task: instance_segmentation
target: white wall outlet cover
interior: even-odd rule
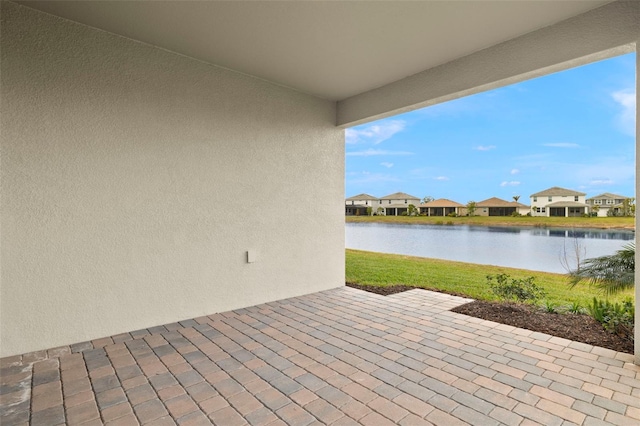
[[[247,254],[247,263],[254,263],[256,260],[256,251],[252,250],[250,250],[246,252]]]

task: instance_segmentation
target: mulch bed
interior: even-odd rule
[[[541,310],[537,307],[512,303],[480,301],[478,300],[452,309],[453,312],[464,314],[474,317],[509,325],[572,340],[631,354],[634,350],[634,344],[632,340],[618,336],[605,330],[602,325],[589,316],[585,315],[550,313]],[[347,286],[383,295],[388,295],[417,288],[412,286],[400,285],[386,287],[364,286],[347,282]],[[467,297],[460,294],[453,295]]]

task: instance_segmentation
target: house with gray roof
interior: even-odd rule
[[[628,197],[606,192],[587,199],[586,202],[589,206],[591,211],[599,217],[605,217],[611,214],[610,212],[614,213],[614,214],[623,210],[623,204],[625,200],[628,200],[632,197]]]
[[[554,216],[567,217],[574,217],[581,216],[589,212],[589,206],[585,201],[586,193],[580,192],[559,187],[552,187],[536,193],[530,196],[531,204],[531,216],[545,216],[550,217]]]
[[[420,203],[420,198],[402,192],[398,192],[383,197],[378,200],[378,204],[374,209],[375,213],[379,207],[383,207],[385,215],[399,216],[408,211],[408,207],[411,203],[417,208]]]
[[[357,215],[355,216],[363,215],[367,215],[367,208],[371,207],[373,212],[374,208],[374,203],[378,202],[378,198],[365,193],[350,197],[345,200],[345,215],[348,216]]]

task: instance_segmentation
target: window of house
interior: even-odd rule
[[[407,200],[405,198],[404,203],[407,204]]]
[[[389,199],[388,204],[391,204],[391,200],[390,201]]]
[[[533,197],[533,202],[537,202],[537,197]]]
[[[594,200],[594,204],[599,205],[603,204],[602,203],[602,200]]]
[[[546,212],[546,208],[544,207],[542,207],[542,213],[545,213]]]
[[[551,202],[552,200],[552,196],[549,196],[548,198],[548,202]]]
[[[574,199],[575,202],[578,202],[579,200],[579,196],[575,196]]]
[[[609,205],[614,203],[614,200],[609,200],[611,199],[607,200],[606,199],[606,204],[607,204]]]
[[[541,208],[539,207],[537,207],[536,210],[537,213],[540,213],[541,212]]]

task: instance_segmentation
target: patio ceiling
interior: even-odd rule
[[[260,78],[329,100],[342,100],[377,88],[572,17],[611,2],[609,0],[571,1],[509,1],[339,2],[219,2],[165,1],[161,2],[133,1],[20,1],[21,4],[75,21]]]

